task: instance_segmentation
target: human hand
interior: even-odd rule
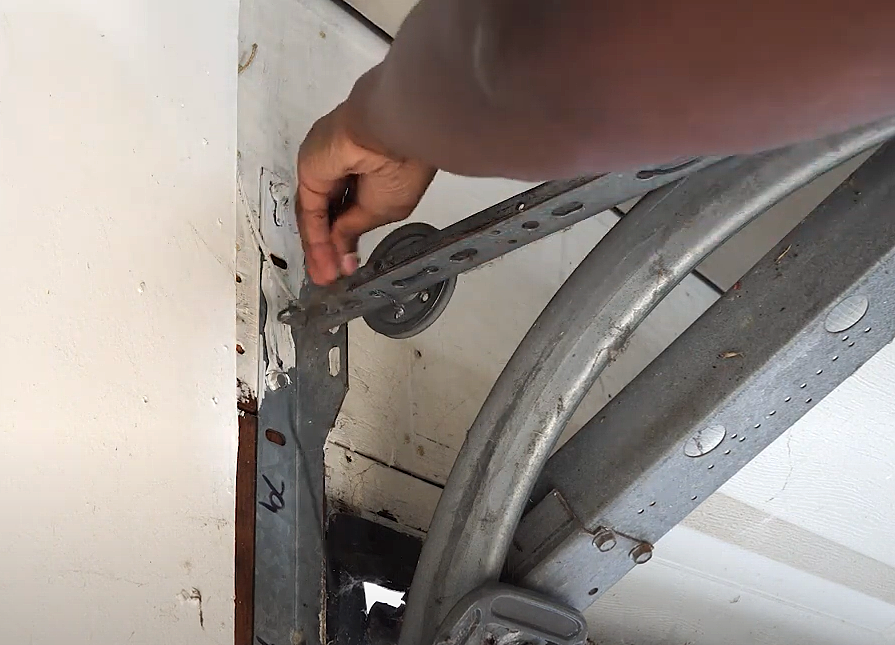
[[[322,285],[331,283],[341,275],[352,275],[358,267],[357,244],[360,235],[380,226],[405,219],[415,208],[434,177],[436,169],[418,161],[398,158],[367,142],[362,146],[348,122],[348,112],[344,103],[314,124],[300,148],[297,161],[297,193],[295,201],[296,214],[309,276],[314,283]],[[340,202],[351,180],[356,180],[351,201],[346,210],[330,222],[331,205]]]

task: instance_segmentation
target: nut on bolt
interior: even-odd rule
[[[605,528],[601,528],[597,530],[593,539],[593,544],[600,552],[607,552],[613,549],[616,545],[617,541],[614,533],[612,530]]]
[[[629,554],[635,564],[643,564],[647,562],[652,558],[653,548],[650,544],[643,542],[632,548]]]

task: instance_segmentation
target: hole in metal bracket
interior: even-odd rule
[[[341,367],[341,353],[339,347],[332,347],[329,351],[328,355],[329,371],[330,375],[334,377],[339,375]]]
[[[282,446],[286,446],[286,439],[284,435],[280,432],[273,429],[267,429],[265,432],[265,436],[268,441],[277,445]]]
[[[283,270],[287,270],[288,266],[287,262],[282,258],[271,253],[269,257],[272,263],[279,268]]]
[[[551,214],[555,217],[563,217],[582,209],[584,205],[581,202],[575,201],[560,206],[553,210]]]
[[[476,249],[466,249],[457,252],[450,256],[450,261],[456,263],[467,261],[471,259],[478,254]]]
[[[534,230],[540,227],[539,222],[533,220],[531,221],[527,221],[522,224],[522,228],[526,230]]]

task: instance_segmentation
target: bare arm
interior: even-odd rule
[[[890,0],[756,0],[745,2],[702,0],[615,2],[588,0],[423,0],[408,18],[385,61],[364,79],[352,96],[361,128],[396,152],[454,172],[542,179],[624,168],[685,155],[752,151],[825,134],[895,112],[895,3]]]
[[[414,160],[423,168],[438,168],[461,174],[511,177],[537,180],[624,169],[690,155],[749,152],[822,135],[895,113],[895,3],[891,0],[700,0],[617,2],[593,0],[422,0],[405,22],[384,62],[364,76],[331,120],[353,143],[393,160]],[[420,196],[386,218],[356,214],[348,220],[348,248],[361,232],[408,214]],[[320,153],[312,148],[305,159]]]

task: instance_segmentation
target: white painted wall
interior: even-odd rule
[[[0,274],[3,278],[0,339],[0,643],[93,645],[101,643],[233,643],[233,530],[236,433],[234,346],[235,168],[237,1],[233,0],[0,0]]]

